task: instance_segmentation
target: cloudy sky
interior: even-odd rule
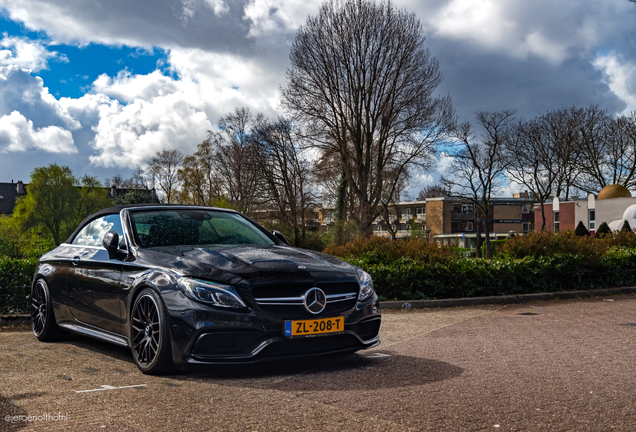
[[[87,2],[82,0],[0,0],[0,182],[27,180],[33,168],[55,162],[70,166],[75,174],[93,174],[103,179],[119,172],[126,176],[162,148],[177,148],[186,153],[192,153],[222,115],[241,105],[272,116],[279,113],[279,88],[284,85],[290,45],[298,27],[319,10],[320,0],[116,0]],[[429,48],[438,60],[445,78],[438,93],[451,95],[460,120],[473,120],[476,110],[516,109],[519,116],[528,117],[562,106],[596,104],[612,113],[627,113],[636,110],[636,3],[623,0],[395,0],[395,4],[417,14],[422,21]],[[431,180],[425,175],[418,180],[419,186]]]

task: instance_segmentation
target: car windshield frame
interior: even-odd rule
[[[159,250],[163,248],[202,247],[213,249],[220,247],[243,246],[267,246],[276,245],[277,241],[265,229],[248,218],[237,212],[201,207],[160,207],[158,208],[134,208],[128,209],[128,218],[134,243],[142,249]],[[155,228],[151,238],[150,230],[153,227],[142,227],[142,225],[152,225],[139,218],[149,216],[154,213],[158,219],[163,215],[165,224],[161,229]],[[222,242],[203,241],[201,229],[207,223],[207,234],[219,236],[216,240],[223,238]],[[192,238],[198,235],[198,240],[190,243],[186,238],[178,240],[179,233],[175,234],[169,230],[177,230],[177,222],[184,233]],[[211,225],[213,220],[225,222],[225,233],[220,234],[219,226]],[[197,225],[198,233],[196,234],[185,225],[189,223],[193,229]],[[237,227],[243,229],[242,233],[235,232]],[[228,238],[228,233],[234,235],[234,238]],[[161,236],[155,233],[160,230]],[[243,233],[243,238],[238,237]]]

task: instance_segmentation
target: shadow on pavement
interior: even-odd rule
[[[190,371],[186,374],[168,377],[176,381],[197,379],[207,381],[214,381],[222,385],[260,389],[267,389],[283,391],[361,391],[424,385],[428,383],[440,381],[460,376],[463,372],[463,368],[441,361],[400,355],[379,356],[375,353],[368,355],[327,356],[304,359],[293,359],[273,361],[249,365],[221,366],[212,366]]]
[[[129,363],[134,363],[131,351],[129,348],[116,345],[84,336],[71,334],[67,336],[60,342],[76,346],[78,348],[85,349],[115,359],[128,362]],[[103,357],[101,360],[105,360]]]

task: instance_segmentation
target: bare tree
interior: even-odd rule
[[[593,155],[597,148],[598,136],[597,126],[600,112],[594,107],[585,109],[574,106],[550,111],[540,115],[529,121],[519,121],[515,128],[514,138],[509,141],[508,154],[511,161],[507,173],[510,179],[526,187],[541,204],[542,225],[541,229],[545,228],[546,221],[545,210],[545,203],[555,196],[568,200],[574,192],[581,190],[586,178],[583,171],[584,159]]]
[[[104,186],[108,188],[113,187],[124,189],[153,189],[155,186],[155,176],[153,172],[144,170],[139,164],[134,171],[130,178],[124,178],[121,174],[117,174],[110,178],[105,178]]]
[[[581,152],[579,166],[582,175],[578,187],[587,192],[596,192],[609,184],[619,184],[629,188],[636,186],[636,113],[632,113],[631,116],[619,116],[614,120],[603,111],[594,105],[585,110],[585,115],[582,129]]]
[[[182,185],[182,201],[197,205],[210,206],[214,205],[218,197],[223,196],[222,186],[222,182],[216,172],[215,165],[215,150],[211,141],[208,139],[199,144],[195,153],[185,157],[182,166],[179,170],[178,174]]]
[[[492,196],[497,194],[506,181],[505,174],[509,161],[506,155],[506,148],[510,139],[513,117],[516,112],[512,110],[506,110],[492,113],[482,112],[477,112],[477,121],[484,130],[481,141],[475,140],[471,125],[467,123],[461,124],[456,133],[457,146],[455,151],[451,153],[453,160],[451,165],[453,172],[452,177],[442,178],[442,182],[451,192],[451,196],[466,199],[473,203],[478,216],[477,225],[477,256],[481,256],[481,229],[482,223],[486,237],[486,259],[491,257],[488,222],[491,211],[491,202]]]
[[[555,154],[556,149],[551,145],[551,141],[546,138],[543,130],[538,120],[534,119],[529,121],[520,121],[515,127],[514,137],[510,141],[508,147],[508,155],[510,162],[507,172],[510,179],[524,186],[532,193],[534,198],[539,201],[541,207],[542,223],[541,230],[545,229],[546,220],[545,213],[545,204],[553,195],[555,181],[558,171],[558,160]]]
[[[299,143],[297,134],[293,131],[291,120],[282,118],[272,121],[261,117],[254,131],[253,140],[256,146],[256,167],[260,173],[267,195],[266,204],[275,210],[275,218],[282,222],[293,230],[293,245],[303,247],[306,235],[306,223],[309,210],[314,204],[315,195],[312,189],[312,169],[311,164]]]
[[[155,157],[151,158],[149,165],[149,171],[153,173],[161,189],[166,196],[166,203],[173,204],[178,187],[179,177],[178,172],[184,158],[183,153],[175,149],[165,149],[156,153]]]
[[[439,184],[433,184],[425,187],[420,191],[418,196],[418,200],[424,200],[427,198],[444,197],[450,195],[450,191],[443,185]]]
[[[390,191],[386,191],[384,195],[380,197],[380,203],[378,207],[379,211],[379,216],[384,223],[392,239],[396,241],[396,235],[400,228],[400,225],[397,220],[400,216],[397,204],[400,200],[403,192],[407,186],[409,178],[409,174],[407,170],[400,172],[386,172],[385,175],[387,179],[397,186]],[[392,176],[401,176],[397,180],[392,178]],[[391,219],[395,219],[395,223],[393,225]]]
[[[453,124],[455,116],[450,97],[436,98],[432,94],[443,79],[437,61],[425,46],[420,21],[414,14],[396,8],[388,0],[377,3],[367,0],[325,1],[316,17],[309,17],[297,34],[290,53],[291,67],[287,72],[287,87],[282,90],[282,105],[305,126],[305,131],[319,149],[339,155],[344,173],[359,206],[355,216],[363,235],[370,235],[381,197],[388,191],[394,190],[401,174],[409,165],[428,162],[431,153]],[[398,172],[397,176],[387,177],[386,172]]]
[[[321,156],[316,162],[314,166],[314,178],[321,191],[321,198],[324,203],[328,203],[332,205],[337,201],[339,187],[342,182],[342,176],[343,170],[340,157],[336,152],[323,152]],[[345,184],[346,182],[346,175],[345,177]]]
[[[254,170],[255,152],[255,146],[252,140],[252,130],[256,121],[247,108],[238,108],[233,112],[221,118],[218,124],[220,131],[216,132],[210,131],[208,138],[214,149],[214,167],[217,174],[222,183],[222,191],[232,205],[244,213],[249,214],[258,202],[259,192],[259,173]]]
[[[554,191],[556,196],[563,198],[567,201],[579,182],[581,173],[579,161],[582,149],[582,143],[586,141],[585,132],[586,113],[584,109],[574,106],[569,108],[565,108],[549,111],[537,118],[539,126],[542,130],[543,138],[553,149],[553,154],[556,158],[555,162]],[[594,140],[595,131],[591,130],[589,140]]]

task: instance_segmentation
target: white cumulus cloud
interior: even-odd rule
[[[295,32],[300,25],[304,24],[309,15],[315,15],[318,11],[321,1],[313,0],[250,0],[244,9],[244,19],[251,21],[249,36],[262,36],[268,33],[277,32]]]
[[[598,57],[593,64],[604,73],[605,79],[612,92],[625,102],[627,106],[623,112],[628,113],[636,110],[636,64],[622,60],[616,53],[611,53]]]
[[[63,61],[67,61],[65,57],[58,57],[56,51],[50,51],[38,41],[32,41],[25,38],[11,37],[4,33],[3,37],[0,41],[0,66],[14,66],[36,72],[48,68],[48,60],[57,57]]]
[[[96,134],[92,146],[99,153],[89,157],[91,163],[106,167],[134,167],[144,163],[158,151],[167,148],[175,148],[187,153],[194,151],[196,147],[205,137],[211,125],[204,112],[195,108],[180,93],[156,98],[152,102],[139,99],[125,106],[118,103],[100,106],[100,121],[94,128]]]
[[[103,94],[124,102],[131,102],[137,99],[151,100],[156,97],[171,94],[178,90],[176,83],[171,77],[164,76],[158,69],[147,75],[133,75],[128,71],[124,70],[119,72],[116,77],[110,77],[105,74],[100,75],[93,83],[92,91],[97,94]]]
[[[71,132],[57,126],[51,126],[34,129],[32,121],[27,119],[17,111],[13,111],[11,114],[0,117],[0,147],[3,152],[22,152],[33,149],[41,150],[52,153],[64,153],[68,154],[77,153]]]

